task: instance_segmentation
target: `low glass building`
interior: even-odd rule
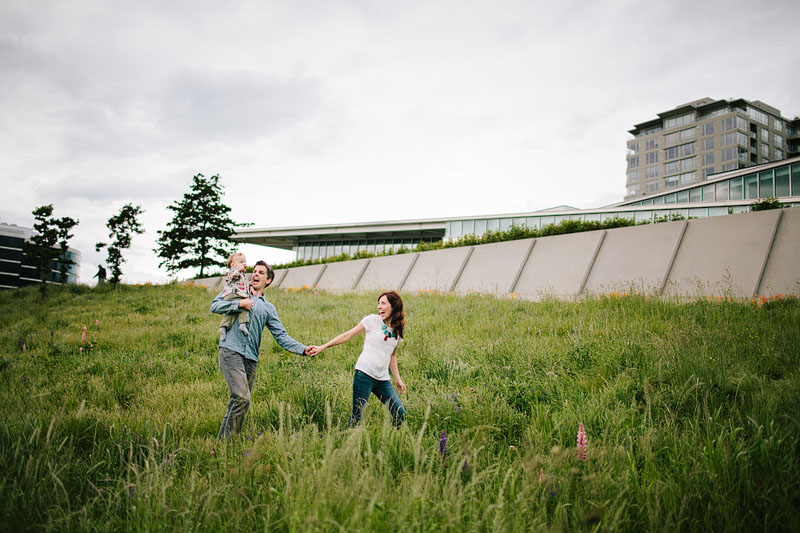
[[[295,251],[297,259],[314,259],[343,254],[352,255],[358,251],[377,253],[402,247],[413,249],[421,242],[454,239],[471,234],[479,236],[489,231],[505,231],[514,226],[540,228],[566,220],[601,221],[617,217],[643,222],[678,215],[688,218],[701,218],[746,212],[756,200],[775,197],[788,206],[800,206],[800,156],[714,175],[699,183],[674,188],[669,191],[599,208],[585,209],[563,206],[527,213],[351,224],[276,228],[241,228],[234,236],[234,240]]]
[[[6,289],[41,283],[36,274],[36,269],[30,262],[25,253],[25,243],[34,234],[32,229],[9,224],[0,224],[0,288]],[[69,247],[66,256],[74,262],[68,266],[66,276],[66,283],[77,283],[80,272],[81,252]],[[51,283],[60,284],[60,265],[58,261],[53,261],[50,266],[50,270],[47,275],[47,282]]]

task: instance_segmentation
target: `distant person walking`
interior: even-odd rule
[[[107,274],[105,268],[104,268],[102,264],[98,265],[98,269],[97,273],[92,277],[98,279],[98,285],[99,285],[105,282]]]
[[[399,294],[392,290],[379,295],[377,309],[378,313],[365,316],[359,324],[350,330],[339,335],[322,346],[310,348],[309,355],[315,355],[330,347],[344,343],[365,332],[364,346],[355,366],[353,385],[353,400],[352,411],[348,426],[358,424],[371,393],[376,395],[381,402],[388,405],[395,427],[399,427],[405,419],[406,412],[397,392],[390,381],[389,370],[401,395],[408,390],[399,373],[396,350],[404,335],[405,319],[403,309],[403,302]]]
[[[230,392],[230,399],[218,433],[217,439],[224,439],[240,431],[251,402],[251,395],[256,376],[256,372],[263,328],[266,326],[279,345],[290,352],[302,355],[311,355],[311,346],[307,347],[289,336],[278,317],[275,306],[264,298],[263,292],[273,281],[274,273],[271,267],[263,261],[258,261],[254,266],[250,284],[250,298],[231,300],[224,299],[224,291],[220,292],[211,303],[211,311],[218,314],[227,314],[235,316],[233,323],[225,338],[219,340],[219,366]],[[247,336],[238,327],[239,313],[243,309],[250,311]]]

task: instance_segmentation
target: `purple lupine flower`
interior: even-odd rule
[[[447,438],[444,430],[441,430],[441,436],[439,442],[439,450],[442,457],[442,464],[444,465],[447,452]]]
[[[131,499],[134,495],[135,490],[135,486],[132,484],[130,484],[128,490],[128,494]]]
[[[577,436],[577,457],[585,462],[587,459],[587,436],[584,427],[583,423],[580,424]]]
[[[452,401],[455,402],[457,402],[457,392],[454,392],[452,397]]]

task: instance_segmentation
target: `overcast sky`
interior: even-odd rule
[[[106,220],[128,202],[143,206],[146,233],[135,237],[123,269],[125,283],[168,280],[152,250],[171,213],[165,207],[182,198],[195,174],[220,175],[234,220],[267,227],[525,212],[565,204],[587,209],[621,201],[625,191],[625,144],[633,125],[655,118],[657,113],[703,97],[758,99],[778,108],[786,118],[800,114],[800,67],[795,53],[800,5],[796,0],[526,1],[209,1],[2,0],[0,14],[0,221],[31,227],[34,207],[54,203],[56,215],[80,219],[71,245],[83,253],[81,280],[88,283],[106,254],[93,251],[96,241],[108,241]],[[260,258],[275,263],[293,259],[293,253],[246,245],[249,264]]]

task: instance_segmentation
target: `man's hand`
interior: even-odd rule
[[[407,390],[405,383],[401,380],[399,380],[396,382],[398,393],[401,394],[405,394]]]
[[[242,299],[238,301],[238,304],[239,308],[244,308],[248,310],[248,311],[252,309],[253,305],[253,303],[252,299],[246,298],[248,299]]]

